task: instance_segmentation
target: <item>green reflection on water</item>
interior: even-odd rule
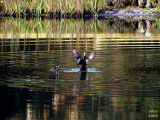
[[[66,49],[75,47],[78,48],[85,47],[85,49],[91,49],[97,50],[105,48],[126,48],[134,47],[137,48],[159,48],[159,20],[155,21],[127,21],[107,19],[105,20],[83,20],[63,19],[59,20],[55,19],[49,20],[51,19],[43,19],[33,19],[29,20],[23,19],[3,19],[0,23],[1,27],[0,30],[1,46],[1,51],[8,51],[12,52],[21,50],[26,51],[44,51],[48,50],[48,51],[54,47],[54,49]]]

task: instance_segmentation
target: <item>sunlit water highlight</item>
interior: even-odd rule
[[[102,70],[94,68],[89,68],[85,71],[81,71],[80,68],[69,68],[71,69],[60,68],[62,69],[58,72],[102,72]],[[55,72],[57,71],[51,70],[48,71]]]

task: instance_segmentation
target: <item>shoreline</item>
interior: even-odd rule
[[[129,19],[131,18],[136,20],[150,19],[155,19],[160,18],[160,11],[157,10],[153,8],[134,8],[130,9],[108,9],[99,11],[96,15],[93,13],[89,11],[84,11],[83,14],[81,13],[76,12],[71,14],[72,13],[64,13],[62,14],[59,12],[54,13],[52,12],[38,14],[32,13],[19,13],[21,14],[16,13],[10,14],[1,12],[0,15],[1,18],[11,17],[16,18],[35,18],[39,17],[46,18],[60,18],[58,19],[65,18],[63,19],[68,18],[79,19],[84,18],[82,19],[98,18],[102,19],[111,18],[125,19]]]
[[[159,11],[155,9],[151,9],[147,8],[149,9],[143,8],[137,8],[133,9],[118,9],[117,11],[117,9],[109,11],[105,11],[104,13],[100,13],[99,16],[99,18],[116,18],[122,20],[126,19],[137,20],[148,20],[159,19],[160,17],[160,11]]]

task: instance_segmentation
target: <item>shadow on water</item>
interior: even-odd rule
[[[51,20],[47,19],[34,19],[30,20],[22,19],[2,19],[0,22],[0,96],[0,104],[0,119],[22,119],[26,120],[33,119],[81,119],[85,120],[92,119],[144,119],[157,118],[160,116],[159,112],[160,104],[160,81],[159,69],[160,63],[160,38],[159,34],[160,26],[160,19],[150,21],[146,20],[140,21],[109,19],[97,20],[93,19],[87,20],[81,20],[63,19],[59,20],[55,19]],[[85,72],[81,72],[77,66],[76,61],[72,53],[73,47],[81,53],[85,52],[90,53],[96,50],[96,54],[93,60],[89,62],[89,69]],[[59,73],[48,71],[57,64],[59,64],[62,69]]]

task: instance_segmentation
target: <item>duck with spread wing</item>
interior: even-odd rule
[[[74,56],[77,60],[77,64],[80,65],[80,70],[82,71],[86,71],[88,66],[88,61],[92,59],[93,59],[94,55],[95,57],[96,52],[95,51],[90,54],[89,53],[88,57],[84,51],[84,56],[83,57],[74,49],[73,48],[72,52]]]

